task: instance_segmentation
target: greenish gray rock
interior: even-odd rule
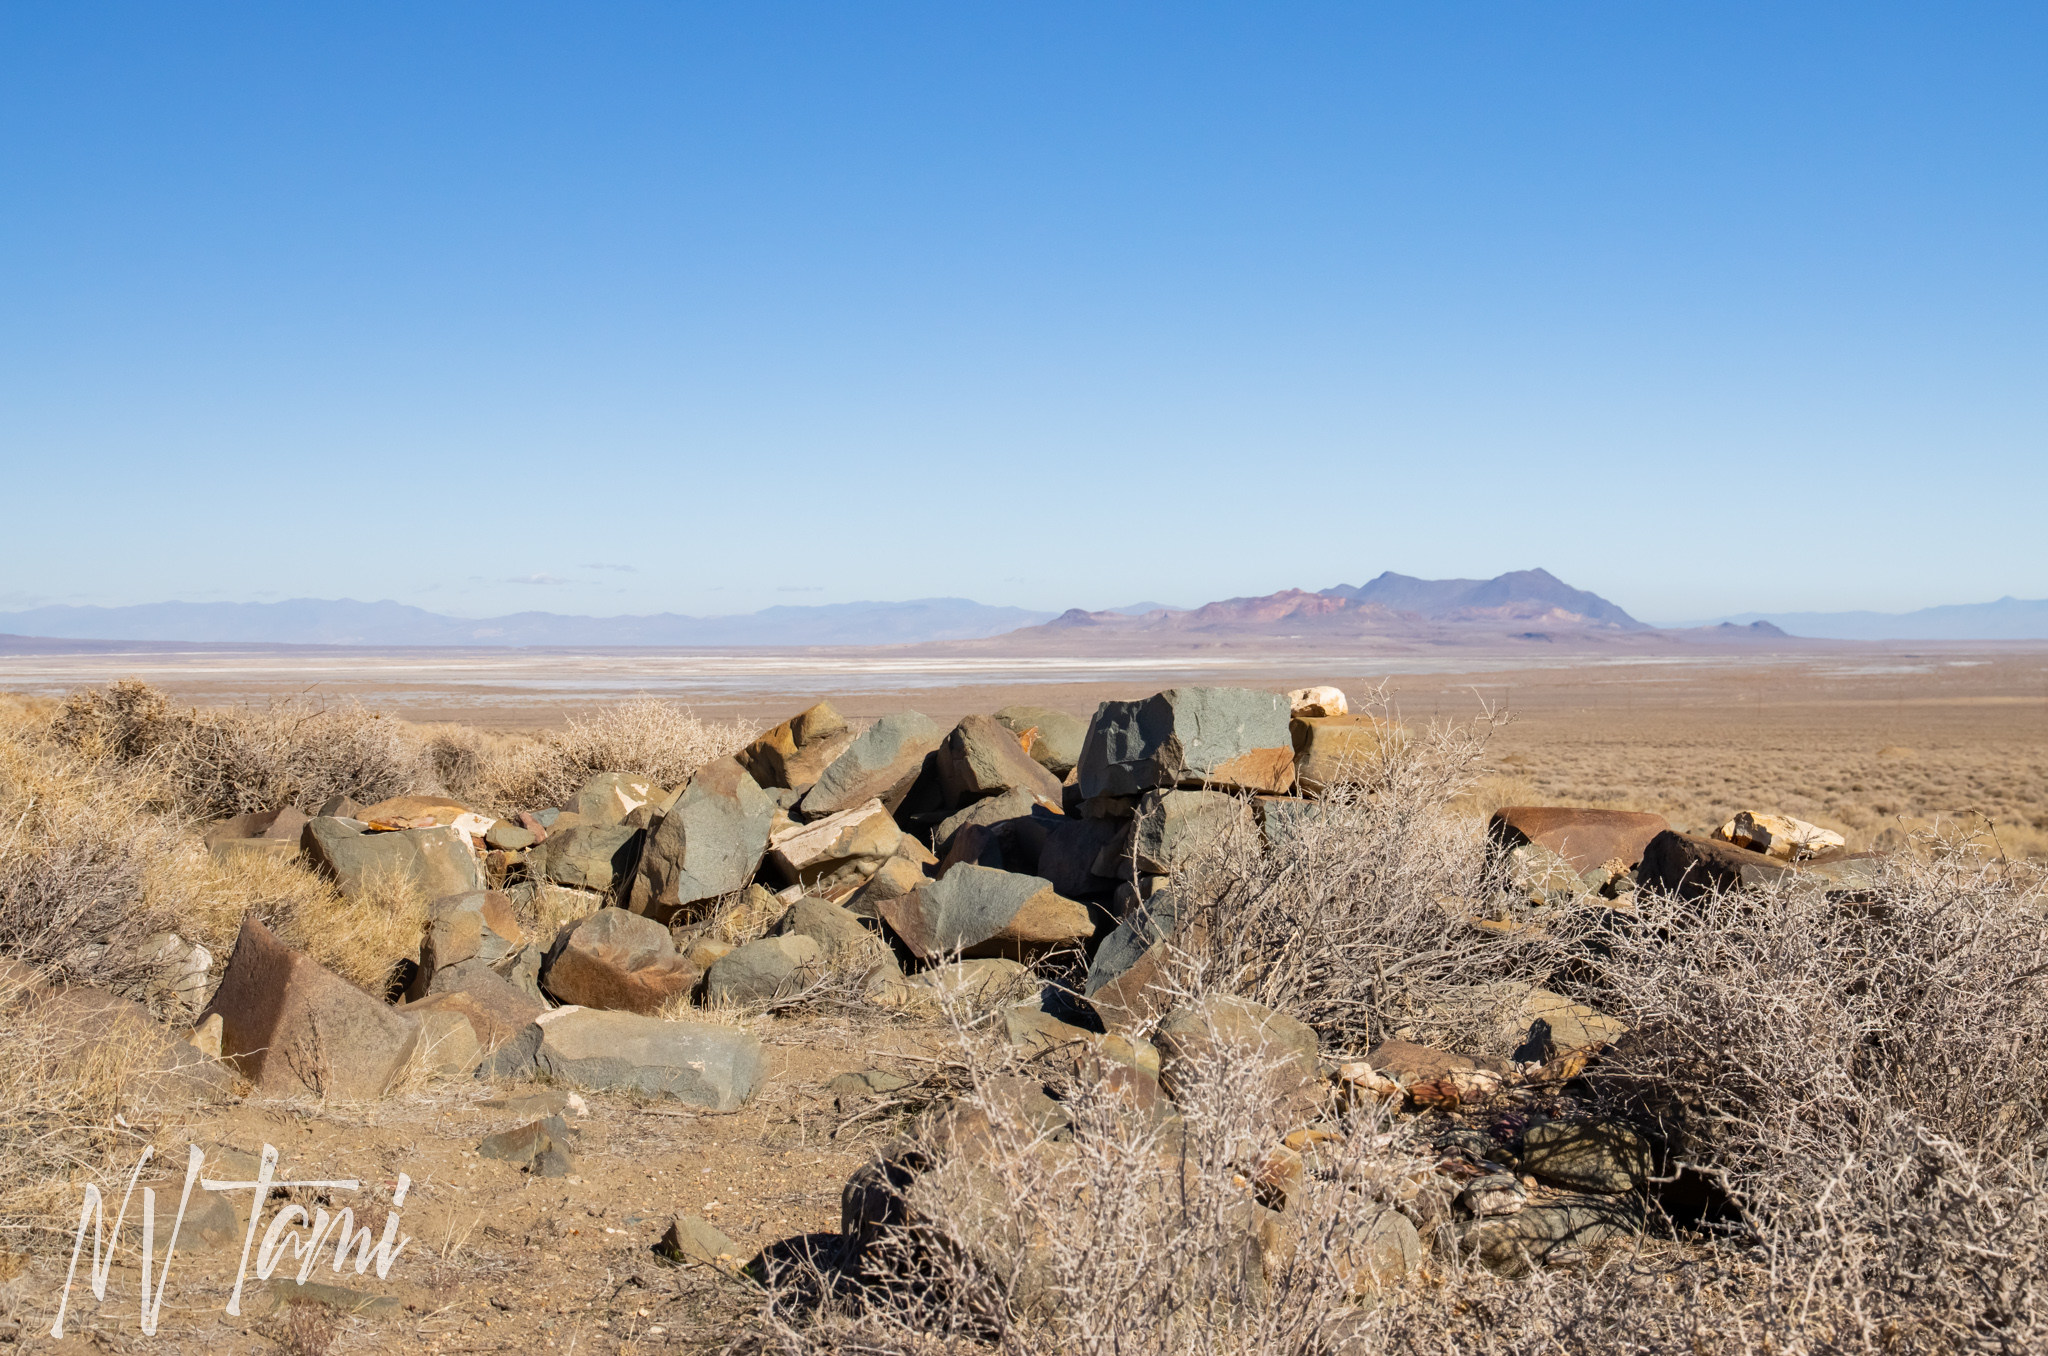
[[[696,1263],[728,1271],[738,1271],[747,1256],[741,1248],[709,1222],[693,1215],[675,1217],[656,1249],[672,1261]]]
[[[1570,1189],[1601,1194],[1621,1194],[1631,1191],[1650,1176],[1650,1152],[1644,1140],[1622,1121],[1604,1119],[1589,1121],[1558,1120],[1531,1125],[1525,1132],[1521,1159],[1522,1169],[1546,1182]]]
[[[649,778],[617,772],[598,773],[584,783],[563,808],[579,816],[583,825],[619,825],[634,811],[661,797],[664,788]]]
[[[1230,831],[1236,825],[1250,823],[1251,808],[1236,796],[1214,791],[1169,790],[1149,792],[1140,800],[1134,828],[1135,871],[1150,874],[1172,874],[1190,854]],[[1119,862],[1121,876],[1128,873],[1131,863],[1128,857]]]
[[[1266,793],[1286,792],[1293,784],[1293,755],[1288,698],[1281,694],[1241,688],[1193,687],[1169,690],[1143,700],[1103,702],[1090,724],[1077,767],[1080,794],[1085,798],[1134,795],[1174,787],[1214,787]]]
[[[1491,1270],[1506,1276],[1522,1276],[1541,1266],[1610,1239],[1635,1235],[1644,1225],[1643,1209],[1634,1197],[1587,1194],[1533,1202],[1512,1213],[1485,1216],[1456,1225],[1461,1248]]]
[[[435,990],[434,979],[440,970],[474,960],[486,966],[497,964],[512,954],[526,940],[509,896],[499,891],[475,891],[434,900],[429,906],[428,930],[422,942],[418,968],[406,992],[413,999]]]
[[[642,831],[622,825],[595,825],[586,823],[552,834],[529,852],[527,859],[528,874],[551,883],[609,894],[632,876],[640,851]]]
[[[542,1034],[537,1056],[539,1070],[560,1083],[596,1091],[628,1089],[672,1098],[710,1110],[732,1111],[750,1099],[766,1073],[765,1055],[758,1039],[733,1027],[662,1019],[629,1013],[561,1007],[536,1019]]]
[[[945,739],[938,750],[937,768],[948,806],[955,808],[1006,792],[1025,790],[1057,806],[1061,799],[1061,780],[1025,752],[1015,733],[993,717],[978,714],[964,717]]]
[[[724,757],[697,770],[655,830],[647,838],[630,895],[630,908],[665,924],[696,905],[745,889],[755,876],[767,847],[775,808],[772,800],[735,760]]]
[[[575,1170],[573,1151],[576,1135],[559,1115],[549,1115],[523,1126],[488,1136],[477,1145],[476,1152],[482,1157],[513,1163],[535,1176],[550,1178],[563,1178]]]
[[[859,916],[829,901],[807,896],[794,903],[774,925],[773,933],[778,936],[804,935],[815,941],[826,958],[837,959],[842,952],[872,956],[886,949],[878,934],[863,924]]]
[[[331,878],[345,897],[356,900],[394,880],[407,882],[428,899],[483,890],[484,882],[477,857],[461,834],[449,826],[368,833],[361,822],[323,815],[310,820],[301,834],[301,852],[315,868]]]
[[[928,716],[912,711],[883,716],[861,734],[829,765],[800,803],[804,816],[817,817],[849,809],[879,797],[892,811],[923,768],[926,756],[936,750],[945,734]]]
[[[704,999],[705,1003],[759,1001],[776,997],[787,986],[798,982],[801,969],[817,966],[824,956],[823,948],[811,937],[794,934],[760,939],[738,947],[714,962],[704,979]]]
[[[1085,906],[1059,896],[1045,879],[961,862],[911,894],[878,904],[879,915],[916,956],[931,959],[992,944],[1010,943],[1023,947],[1038,947],[1079,940],[1093,934],[1093,925]]]
[[[998,710],[993,718],[1020,735],[1029,728],[1037,731],[1029,752],[1035,761],[1059,778],[1065,778],[1078,763],[1087,731],[1087,722],[1069,713],[1039,706],[1015,705]]]

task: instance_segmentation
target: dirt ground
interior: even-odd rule
[[[280,1180],[362,1181],[362,1190],[274,1190],[255,1244],[278,1209],[354,1204],[378,1232],[401,1172],[411,1177],[400,1231],[412,1238],[382,1281],[351,1266],[339,1277],[325,1250],[312,1278],[324,1303],[295,1321],[303,1328],[333,1323],[332,1344],[325,1351],[626,1353],[717,1350],[760,1291],[745,1281],[697,1264],[673,1265],[654,1249],[676,1214],[699,1214],[739,1244],[742,1262],[767,1248],[782,1258],[837,1239],[840,1187],[896,1122],[877,1100],[835,1094],[824,1086],[838,1074],[877,1068],[915,1080],[932,1069],[951,1032],[930,1021],[878,1017],[871,1010],[855,1021],[814,1015],[746,1023],[767,1046],[771,1075],[765,1087],[742,1110],[722,1115],[666,1101],[581,1093],[588,1115],[568,1116],[578,1139],[574,1171],[564,1179],[529,1177],[520,1167],[475,1154],[482,1138],[534,1119],[534,1111],[491,1105],[543,1091],[532,1084],[441,1083],[361,1108],[311,1102],[250,1102],[137,1127],[121,1180],[144,1142],[157,1150],[141,1184],[157,1188],[157,1256],[161,1258],[182,1185],[189,1143],[209,1154],[205,1174],[231,1176],[268,1143],[278,1149]],[[16,1274],[1,1288],[15,1350],[314,1353],[323,1334],[299,1332],[277,1296],[303,1296],[292,1280],[301,1261],[288,1250],[269,1283],[258,1280],[252,1247],[239,1318],[223,1312],[234,1286],[253,1190],[212,1197],[197,1190],[180,1237],[154,1338],[140,1333],[139,1188],[104,1299],[89,1289],[90,1238],[73,1285],[64,1339],[48,1337],[63,1288],[75,1216],[63,1220],[64,1246],[48,1239],[15,1256]],[[194,1230],[210,1200],[232,1200],[233,1234],[210,1241]],[[118,1195],[107,1206],[109,1227],[119,1209]]]

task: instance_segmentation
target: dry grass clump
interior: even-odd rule
[[[398,959],[416,953],[425,931],[428,901],[407,878],[370,879],[354,900],[344,898],[331,883],[297,861],[244,852],[217,858],[187,838],[152,860],[146,875],[145,897],[165,915],[176,919],[180,937],[205,945],[214,956],[214,980],[224,968],[245,914],[253,914],[285,942],[366,991],[382,995]]]
[[[132,1042],[103,1039],[104,1031],[79,1029],[64,1009],[35,1001],[40,981],[24,969],[0,969],[0,1019],[6,1023],[6,1040],[0,1040],[0,1239],[25,1230],[63,1227],[54,1210],[76,1177],[105,1174],[116,1155],[130,1156],[143,1141],[117,1119],[124,1112],[136,1112],[148,1089],[142,1058]]]
[[[737,751],[760,731],[760,725],[744,720],[704,721],[682,704],[642,696],[570,721],[563,728],[529,736],[491,734],[461,726],[436,726],[428,737],[435,770],[450,793],[476,806],[505,812],[564,804],[590,777],[603,772],[619,772],[674,787],[705,763]]]
[[[154,971],[147,943],[152,935],[175,926],[172,913],[144,898],[143,882],[150,863],[176,846],[176,832],[140,807],[135,783],[103,780],[83,773],[37,738],[40,714],[11,703],[0,723],[0,954],[34,967],[54,981],[90,984],[139,997]]]
[[[50,730],[89,767],[139,765],[151,772],[171,808],[196,819],[216,819],[289,805],[310,812],[335,794],[370,803],[395,795],[438,790],[426,746],[402,723],[352,703],[329,705],[298,698],[262,706],[173,711],[164,693],[138,680],[121,680],[104,689],[84,689],[69,697]]]

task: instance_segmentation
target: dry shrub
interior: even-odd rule
[[[143,764],[154,774],[171,809],[201,820],[290,805],[309,812],[334,795],[345,795],[364,802],[437,789],[426,745],[401,722],[351,703],[327,704],[296,697],[264,706],[173,711],[163,693],[141,681],[122,680],[105,688],[74,693],[52,725],[52,734],[92,768]]]
[[[89,984],[140,997],[155,969],[147,943],[152,935],[176,926],[170,913],[145,899],[144,878],[149,865],[176,845],[175,831],[138,808],[134,786],[82,776],[55,752],[37,741],[35,726],[10,720],[0,741],[0,955],[23,961],[57,981]]]
[[[1340,1048],[1362,1050],[1389,1036],[1476,1050],[1490,1043],[1497,1001],[1491,987],[1503,981],[1540,982],[1556,959],[1552,947],[1535,931],[1504,938],[1481,934],[1469,923],[1495,891],[1482,826],[1456,806],[1470,787],[1494,722],[1438,725],[1387,742],[1368,770],[1262,836],[1249,820],[1203,844],[1170,889],[1178,918],[1181,982],[1190,992],[1220,990],[1291,1012]]]
[[[564,728],[526,737],[491,734],[459,726],[436,727],[430,738],[435,769],[450,792],[466,802],[502,812],[564,804],[591,776],[608,771],[648,778],[666,787],[677,786],[702,764],[733,753],[754,737],[761,727],[745,720],[705,721],[681,704],[642,696],[568,721]]]
[[[357,900],[344,899],[330,882],[297,861],[244,852],[217,858],[188,838],[153,859],[146,875],[146,897],[167,917],[175,919],[180,936],[204,945],[213,953],[215,981],[228,960],[244,915],[252,914],[285,942],[367,991],[381,996],[399,959],[416,954],[425,929],[428,902],[407,878],[372,879]]]
[[[1846,1347],[2023,1349],[2048,1339],[2048,1298],[2038,1280],[2048,1259],[2048,928],[2036,873],[2000,867],[1961,847],[1894,860],[1880,888],[1853,902],[1804,888],[1680,901],[1646,898],[1633,926],[1592,928],[1583,941],[1602,960],[1589,994],[1636,1029],[1601,1076],[1608,1093],[1672,1144],[1676,1164],[1705,1173],[1729,1193],[1770,1266],[1769,1320]]]
[[[1144,1113],[1099,1062],[1059,1052],[1026,1060],[962,1023],[954,1061],[934,1079],[960,1089],[925,1116],[912,1140],[891,1146],[886,1162],[919,1166],[892,1179],[884,1168],[868,1177],[868,1189],[893,1195],[899,1221],[832,1269],[770,1277],[782,1283],[749,1347],[793,1353],[834,1351],[915,1352],[962,1346],[1019,1353],[1316,1352],[1327,1350],[1356,1315],[1352,1297],[1393,1277],[1373,1274],[1365,1239],[1397,1206],[1404,1180],[1428,1169],[1408,1138],[1361,1110],[1312,1155],[1283,1215],[1271,1211],[1269,1072],[1260,1056],[1207,1059],[1182,1071],[1178,1121],[1161,1121]],[[1058,1093],[1065,1124],[1056,1127],[1019,1113],[1018,1090],[1042,1084]],[[869,1218],[880,1218],[876,1196],[862,1197]]]
[[[76,1011],[32,1001],[38,981],[24,970],[0,967],[0,1019],[6,1022],[6,1040],[0,1040],[0,1230],[48,1229],[63,1233],[67,1224],[59,1216],[75,1178],[98,1176],[105,1191],[121,1157],[130,1167],[144,1140],[116,1119],[126,1112],[139,1118],[152,1086],[134,1042],[103,1040],[104,1031],[78,1029]]]

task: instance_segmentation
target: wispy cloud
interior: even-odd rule
[[[561,578],[543,573],[538,573],[529,575],[512,577],[505,582],[529,585],[559,585],[569,582]]]
[[[813,586],[778,586],[775,591],[780,592],[813,592],[824,591],[825,586],[811,585]]]
[[[637,572],[637,567],[628,564],[608,563],[585,563],[579,568],[623,572]]]

